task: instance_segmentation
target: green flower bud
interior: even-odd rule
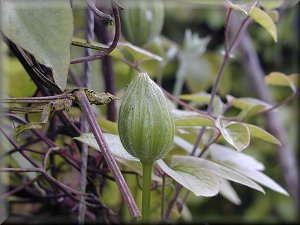
[[[144,72],[137,75],[128,86],[120,107],[118,123],[118,128],[121,141],[125,149],[132,155],[140,159],[141,163],[151,163],[165,156],[169,151],[173,142],[175,131],[175,125],[174,120],[169,108],[167,100],[162,91],[149,77],[147,73]]]
[[[135,1],[123,0],[120,2],[123,8],[125,9],[120,12],[121,20],[122,33],[125,38],[133,44],[138,46],[142,46],[150,42],[155,36],[159,35],[162,29],[164,20],[164,6],[162,1],[158,0],[139,0]]]

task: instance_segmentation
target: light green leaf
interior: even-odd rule
[[[172,158],[171,164],[171,168],[177,172],[178,171],[186,171],[191,172],[196,175],[199,169],[203,174],[205,170],[207,173],[211,173],[219,177],[221,177],[244,185],[262,192],[264,193],[264,190],[257,184],[251,180],[240,173],[233,170],[222,165],[207,160],[192,156],[182,156],[174,155]]]
[[[274,9],[278,8],[283,4],[284,0],[260,0],[260,4],[262,4],[265,9]]]
[[[260,105],[255,105],[253,106],[252,106],[248,108],[241,110],[241,111],[238,116],[241,120],[245,121],[254,115],[258,112],[264,109],[264,106]]]
[[[107,133],[109,133],[113,134],[118,135],[118,130],[117,123],[115,122],[113,122],[103,118],[97,118],[97,121],[101,129],[102,130]]]
[[[214,121],[211,117],[204,115],[200,115],[200,114],[196,117],[189,117],[182,119],[176,119],[175,121],[175,125],[179,127],[191,127],[204,126],[213,127],[214,125]]]
[[[221,183],[220,190],[220,194],[227,199],[233,203],[237,205],[240,205],[241,203],[241,201],[236,192],[228,180],[221,178],[220,179]]]
[[[219,190],[220,183],[218,177],[212,173],[204,169],[200,168],[183,167],[175,169],[172,169],[168,166],[167,166],[163,160],[157,160],[157,163],[160,168],[171,177],[176,181],[186,188],[191,191],[197,196],[204,196],[209,197],[214,196],[218,194]]]
[[[118,158],[127,160],[132,161],[138,161],[140,160],[136,158],[128,153],[124,148],[122,144],[118,135],[111,134],[107,133],[103,133],[105,139],[109,147],[109,148],[113,155],[114,156]],[[101,151],[97,142],[93,134],[91,133],[84,133],[80,135],[82,136],[77,137],[73,138],[80,141],[88,145],[98,151]]]
[[[171,112],[175,120],[176,119],[181,119],[191,117],[196,117],[200,114],[198,112],[185,110],[173,109],[172,108]]]
[[[257,170],[264,170],[264,165],[251,156],[248,155],[244,153],[235,151],[234,149],[229,148],[229,147],[217,144],[212,144],[209,148],[209,152],[212,158],[212,160],[222,162],[226,162],[228,161],[236,163],[244,166],[250,169]]]
[[[244,166],[230,162],[223,162],[225,163],[221,163],[225,166],[231,168],[236,171],[246,176],[260,184],[265,186],[275,191],[288,196],[289,195],[285,189],[284,189],[273,180],[269,177],[264,174],[263,173],[256,170],[252,170]]]
[[[211,96],[210,94],[203,92],[199,92],[201,93],[193,94],[188,94],[179,96],[180,99],[183,100],[187,100],[203,104],[209,104]],[[216,116],[220,115],[222,113],[224,105],[219,96],[215,96],[213,103],[213,111]]]
[[[300,74],[292,74],[286,77],[299,89],[300,88],[300,84],[299,80],[300,82],[299,75]]]
[[[264,81],[265,79],[266,84],[270,85],[279,86],[286,86],[291,88],[294,94],[297,90],[297,88],[294,83],[294,80],[296,84],[298,80],[299,82],[299,76],[298,74],[294,74],[290,76],[288,76],[282,73],[278,72],[271,72],[271,73],[266,76],[265,75]]]
[[[261,128],[254,125],[244,123],[244,125],[246,125],[248,127],[251,137],[255,137],[260,139],[274,144],[281,145],[280,141],[275,137],[266,131]]]
[[[255,106],[263,106],[263,110],[265,110],[272,107],[272,105],[268,103],[255,98],[247,97],[236,98],[230,95],[227,95],[226,98],[229,104],[230,104],[235,107],[239,109],[244,109],[248,110],[254,107]]]
[[[251,12],[251,11],[257,4],[258,0],[224,0],[225,4],[229,7],[234,9],[235,10],[243,12],[247,15]]]
[[[250,135],[248,127],[241,123],[233,122],[228,123],[217,118],[216,125],[220,130],[221,133],[226,141],[233,146],[239,151],[241,151],[246,148],[247,148],[250,142]]]
[[[265,28],[267,32],[271,35],[275,43],[277,42],[277,29],[273,21],[269,15],[265,12],[259,8],[258,7],[254,7],[249,14],[252,19],[258,23],[263,27]]]
[[[73,34],[73,22],[72,11],[68,0],[56,1],[46,1],[42,0],[27,2],[29,1],[20,1],[2,0],[2,31],[7,38],[33,55],[38,62],[44,65],[52,70],[54,80],[61,90],[65,90],[70,60],[70,48],[71,38]]]

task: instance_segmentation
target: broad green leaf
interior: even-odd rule
[[[260,4],[263,5],[264,8],[267,9],[274,9],[278,8],[283,4],[284,0],[260,0]]]
[[[244,123],[244,125],[246,125],[248,127],[251,137],[255,137],[260,139],[274,144],[281,145],[280,141],[275,137],[266,131],[261,128],[254,125]]]
[[[294,85],[299,89],[300,88],[300,84],[299,80],[300,82],[299,75],[300,74],[292,74],[286,77],[291,81],[291,83],[292,81]]]
[[[244,166],[230,162],[224,162],[226,163],[221,163],[225,166],[231,168],[236,171],[248,177],[256,182],[269,188],[275,191],[288,196],[289,195],[285,189],[284,189],[273,180],[269,177],[264,174],[263,173],[256,170],[252,170]]]
[[[202,92],[201,93],[193,94],[188,94],[179,96],[180,99],[183,100],[187,100],[203,104],[209,104],[211,96],[212,95]],[[215,115],[217,116],[221,114],[223,110],[223,107],[224,105],[219,96],[215,96],[213,103],[213,110]]]
[[[172,158],[171,164],[171,168],[177,172],[178,171],[187,171],[192,172],[197,175],[198,170],[201,170],[201,175],[205,170],[207,173],[211,173],[219,177],[221,177],[244,185],[262,192],[264,193],[264,190],[257,184],[242,174],[224,166],[217,163],[213,162],[207,160],[192,156],[182,156],[174,155]]]
[[[257,5],[258,1],[259,0],[224,0],[225,4],[229,7],[234,9],[235,10],[243,12],[247,15],[250,13],[253,8]]]
[[[211,117],[204,115],[199,114],[197,117],[189,117],[181,119],[176,119],[175,121],[175,125],[179,127],[191,127],[202,126],[206,126],[213,127],[214,125],[214,121]]]
[[[33,55],[38,62],[51,69],[53,74],[53,78],[55,82],[61,90],[65,90],[70,60],[70,48],[71,38],[73,34],[73,22],[72,11],[68,0],[56,1],[44,1],[46,0],[31,1],[30,4],[26,1],[20,1],[2,0],[2,31],[10,40]]]
[[[248,108],[241,110],[241,111],[238,116],[241,120],[245,121],[254,115],[258,112],[264,109],[264,106],[260,105],[255,105],[253,106],[252,106]]]
[[[271,35],[275,43],[277,42],[277,29],[273,21],[269,15],[265,12],[259,8],[258,7],[254,7],[249,14],[252,19],[258,23],[263,27],[265,28],[267,32]]]
[[[122,144],[118,135],[111,134],[107,133],[103,133],[105,139],[108,145],[110,150],[115,157],[131,161],[138,161],[140,160],[136,158],[129,154],[124,148]],[[77,137],[73,138],[80,141],[88,145],[96,150],[101,151],[97,142],[93,134],[91,133],[84,133],[80,135],[82,136]]]
[[[222,135],[227,142],[233,146],[239,151],[241,151],[246,148],[247,148],[250,142],[250,135],[248,127],[241,123],[233,122],[228,123],[219,119],[216,122],[216,126],[219,128]]]
[[[197,196],[204,196],[209,197],[214,196],[218,194],[219,190],[220,183],[218,177],[212,173],[204,169],[200,168],[183,167],[175,169],[173,169],[166,165],[164,161],[162,160],[157,160],[157,163],[160,168],[171,177],[176,181],[186,188],[191,191]]]
[[[280,86],[286,86],[291,88],[294,93],[297,91],[297,88],[294,83],[294,80],[296,84],[298,79],[299,82],[299,75],[295,74],[292,75],[292,77],[279,72],[273,72],[264,77],[265,83],[269,85]]]
[[[233,149],[229,148],[229,147],[217,144],[212,144],[209,148],[209,152],[212,158],[212,160],[222,162],[226,162],[228,161],[236,163],[244,166],[250,169],[257,170],[264,170],[265,168],[263,164],[255,159],[253,157],[241,152],[238,152]]]
[[[117,123],[115,122],[110,121],[103,118],[97,118],[97,121],[99,125],[104,132],[113,134],[118,135],[118,130]]]
[[[245,109],[249,110],[251,108],[255,106],[263,106],[263,108],[264,110],[272,107],[272,105],[268,103],[261,100],[255,98],[247,97],[236,98],[230,95],[227,95],[226,98],[229,104],[230,104],[235,107],[239,109]]]
[[[240,205],[241,203],[241,201],[236,192],[228,180],[221,178],[220,179],[221,183],[220,190],[220,194],[227,199],[233,203],[237,205]]]

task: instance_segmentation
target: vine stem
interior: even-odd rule
[[[153,163],[142,163],[143,171],[143,181],[142,200],[142,223],[147,224],[149,223],[150,213],[150,209],[151,191],[151,179],[152,173]]]
[[[229,43],[225,43],[225,53],[222,64],[219,70],[215,81],[212,89],[210,101],[208,105],[207,113],[210,115],[213,111],[213,102],[217,92],[217,88],[219,84],[222,75],[230,57],[229,57],[231,53],[234,49],[237,43],[242,31],[247,23],[250,17],[248,15],[242,22],[239,27],[233,39],[231,46],[228,49],[228,44]],[[176,193],[174,197],[169,204],[165,214],[164,219],[166,221],[168,221],[172,210],[176,203],[182,189],[182,185],[178,184],[176,186]],[[197,139],[193,147],[193,149],[191,155],[195,154],[197,148],[201,141],[207,127],[203,127],[199,132]],[[227,14],[226,20],[225,35],[224,33],[225,39],[223,41],[228,42],[228,36],[229,28],[229,27],[231,11],[230,8]],[[201,157],[207,149],[207,147],[205,150],[201,152]]]
[[[114,158],[111,153],[109,149],[108,145],[105,140],[102,132],[97,122],[89,102],[83,90],[79,90],[73,93],[82,111],[87,118],[88,122],[97,142],[106,161],[112,173],[121,192],[123,198],[130,212],[133,217],[140,217],[140,213],[137,206],[127,185]]]
[[[105,91],[108,92],[113,95],[116,95],[115,78],[115,74],[113,68],[113,60],[111,56],[107,55],[103,57],[102,64],[102,71],[104,76],[105,82]],[[108,45],[111,39],[110,34],[110,32],[108,28],[100,19],[101,18],[95,18],[95,32],[96,36],[103,44]],[[116,121],[117,119],[117,110],[116,103],[117,102],[113,101],[107,105],[107,119],[111,121]],[[100,8],[101,6],[102,5],[97,6]]]
[[[82,63],[85,62],[97,60],[102,58],[112,52],[117,46],[117,44],[119,40],[121,32],[121,25],[118,6],[116,3],[112,3],[112,7],[115,20],[115,35],[113,40],[111,44],[106,50],[94,55],[90,56],[83,57],[71,60],[70,64]]]

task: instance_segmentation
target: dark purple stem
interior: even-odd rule
[[[113,69],[113,61],[111,56],[107,55],[103,57],[102,65],[102,69],[105,80],[106,93],[107,91],[113,95],[115,95],[116,92],[115,87],[115,75]],[[98,39],[102,41],[102,43],[107,45],[110,41],[110,37],[109,32],[105,24],[101,23],[101,20],[97,19],[96,18],[95,23],[96,26],[95,33]],[[117,102],[113,101],[108,104],[108,108],[107,119],[111,121],[116,121],[117,119],[117,114],[116,103]]]

